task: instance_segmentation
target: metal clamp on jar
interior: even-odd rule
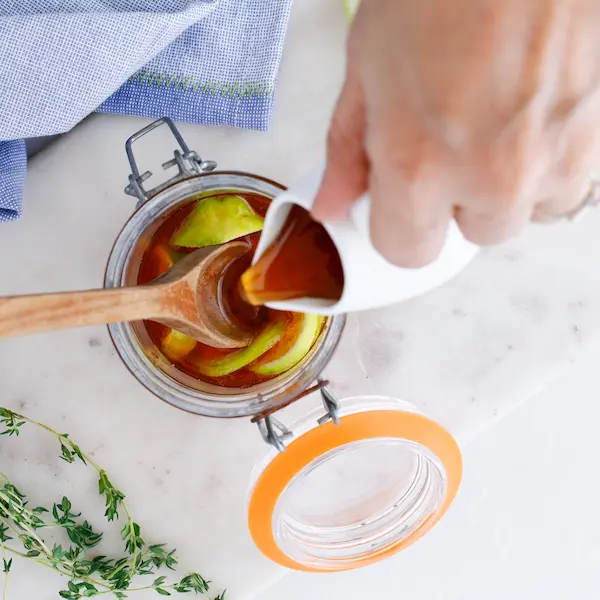
[[[248,524],[255,543],[266,556],[288,568],[310,571],[341,571],[371,564],[408,546],[428,531],[442,517],[457,493],[462,471],[460,451],[453,437],[442,427],[405,402],[389,397],[370,396],[336,399],[322,375],[341,338],[346,317],[331,316],[308,354],[290,370],[269,380],[244,388],[222,387],[199,380],[179,370],[155,346],[141,323],[121,323],[109,325],[110,334],[120,357],[136,379],[156,396],[176,407],[200,416],[223,418],[252,417],[269,449],[252,474],[248,507]],[[138,207],[116,239],[107,265],[105,288],[136,284],[145,245],[159,226],[179,207],[219,194],[257,194],[273,200],[285,187],[278,183],[249,173],[219,171],[213,161],[203,161],[195,151],[189,149],[171,119],[163,118],[138,131],[125,144],[132,171],[125,192],[138,199]],[[140,173],[133,152],[132,143],[164,123],[170,128],[179,146],[163,168],[178,167],[177,175],[149,191],[143,187],[151,172]],[[304,416],[287,426],[274,414],[293,404]]]

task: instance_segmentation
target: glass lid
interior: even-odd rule
[[[318,426],[316,412],[292,428],[296,436],[281,453],[271,451],[256,471],[249,505],[249,525],[255,542],[266,555],[280,564],[297,570],[318,571],[342,571],[370,564],[407,546],[428,531],[441,517],[455,496],[461,476],[461,459],[459,449],[451,435],[435,422],[416,412],[412,406],[393,398],[377,397],[361,397],[344,400],[340,405],[338,426],[331,421]]]

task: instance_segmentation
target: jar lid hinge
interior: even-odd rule
[[[262,437],[265,442],[273,446],[280,452],[284,452],[286,447],[285,442],[294,436],[293,432],[271,414],[267,414],[255,420]],[[321,398],[326,412],[323,416],[316,420],[320,426],[330,420],[336,425],[339,425],[339,402],[331,391],[328,386],[328,382],[323,380],[318,380],[318,386],[315,386],[321,394]]]

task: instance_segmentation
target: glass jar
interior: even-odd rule
[[[243,389],[221,387],[198,380],[177,370],[151,341],[142,323],[109,324],[109,332],[119,355],[134,377],[156,396],[174,406],[197,415],[220,418],[251,417],[269,448],[263,460],[257,465],[251,481],[247,521],[254,540],[261,551],[277,563],[297,570],[338,571],[370,564],[409,545],[429,530],[441,517],[456,495],[461,476],[461,454],[455,441],[447,431],[407,403],[388,397],[366,396],[337,400],[322,375],[341,338],[346,317],[334,316],[329,321],[308,355],[295,367],[274,379]],[[215,171],[215,162],[201,160],[197,153],[189,149],[171,120],[163,117],[133,135],[125,145],[132,171],[125,192],[138,198],[138,207],[115,240],[106,269],[105,288],[136,285],[141,259],[149,238],[169,215],[184,204],[219,193],[254,193],[273,199],[284,187],[280,184],[249,173]],[[178,175],[148,192],[143,185],[152,173],[139,173],[132,147],[135,140],[165,123],[171,130],[180,147],[163,168],[178,166]],[[289,428],[273,415],[292,404],[301,417]]]

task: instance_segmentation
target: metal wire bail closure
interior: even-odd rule
[[[124,190],[126,194],[139,198],[138,206],[142,204],[159,192],[184,179],[214,170],[217,166],[216,161],[203,161],[195,150],[190,150],[178,129],[170,118],[164,117],[151,123],[134,134],[126,142],[126,152],[132,172],[129,176],[129,183]],[[166,170],[174,166],[178,166],[178,173],[163,183],[149,190],[144,189],[143,182],[152,177],[152,171],[146,171],[140,174],[134,155],[132,146],[134,142],[163,124],[169,127],[181,149],[174,150],[174,158],[162,164],[163,169]]]

